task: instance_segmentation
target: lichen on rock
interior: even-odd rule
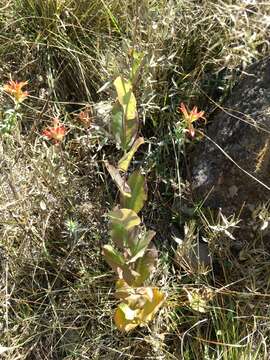
[[[224,213],[231,214],[240,211],[243,205],[245,209],[256,206],[260,203],[269,199],[270,191],[270,179],[269,175],[270,165],[270,59],[266,58],[250,66],[234,88],[231,95],[210,123],[205,141],[196,147],[192,156],[192,187],[196,200],[205,200],[204,205],[213,208],[222,208]]]

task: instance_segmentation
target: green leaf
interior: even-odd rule
[[[118,169],[116,168],[112,165],[107,162],[109,161],[104,161],[106,167],[111,176],[118,188],[121,194],[127,198],[131,197],[131,190],[129,186],[125,180],[122,177]]]
[[[117,268],[121,268],[126,265],[125,262],[125,260],[121,254],[110,245],[105,245],[103,248],[103,252],[106,262],[110,265],[113,270],[117,272]]]
[[[138,240],[140,232],[140,227],[138,226],[136,226],[128,232],[127,242],[127,246],[130,250],[131,254],[133,254],[135,249],[137,245]]]
[[[112,269],[118,274],[119,278],[120,279],[124,279],[124,280],[128,285],[133,286],[134,283],[136,279],[139,275],[135,270],[130,269],[123,256],[116,250],[110,245],[105,245],[103,248],[103,254],[107,263],[111,266]]]
[[[123,248],[127,246],[129,236],[129,232],[124,228],[123,224],[119,223],[113,223],[115,224],[111,224],[111,236],[112,240],[119,248]]]
[[[132,158],[137,150],[138,150],[139,146],[143,144],[144,142],[144,141],[143,137],[139,137],[134,143],[128,153],[127,153],[119,160],[118,164],[118,168],[123,171],[126,172],[132,159]]]
[[[149,277],[151,273],[154,269],[157,259],[158,254],[155,246],[150,247],[152,248],[147,249],[147,250],[143,257],[139,259],[138,260],[136,267],[136,272],[140,274],[139,275],[136,279],[134,283],[134,286],[141,286]]]
[[[133,211],[133,210],[125,208],[121,208],[123,209],[118,209],[113,211],[109,213],[109,216],[111,220],[113,226],[116,224],[121,224],[125,230],[129,230],[139,225],[141,221],[137,214]]]
[[[136,279],[137,278],[139,277],[139,273],[129,268],[128,264],[125,264],[121,269],[122,272],[119,273],[119,278],[124,280],[129,286],[134,286]]]
[[[139,52],[133,49],[132,50],[132,64],[130,76],[132,84],[136,83],[139,73],[143,63],[144,54],[143,52]]]
[[[123,224],[121,223],[111,223],[111,237],[113,242],[120,248],[129,248],[131,254],[134,254],[135,248],[136,250],[140,229],[138,226],[136,226],[129,230],[126,230]]]
[[[132,173],[132,174],[129,178],[127,183],[129,186],[131,190],[131,196],[127,197],[126,195],[121,196],[121,204],[123,207],[131,209],[137,213],[143,208],[144,204],[147,199],[147,191],[145,179],[143,175],[138,171],[136,171]]]
[[[133,257],[129,260],[130,263],[134,262],[139,258],[143,256],[148,247],[148,246],[155,235],[156,234],[155,231],[149,230],[151,231],[147,231],[140,239],[139,238],[136,245],[133,250],[133,254],[132,252]]]

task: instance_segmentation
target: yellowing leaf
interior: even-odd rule
[[[155,236],[156,232],[152,230],[148,230],[150,231],[145,231],[144,233],[138,241],[136,246],[135,253],[135,254],[142,249],[145,248],[145,249],[148,248],[149,245],[154,236]]]
[[[119,304],[118,308],[120,308],[125,315],[126,320],[134,320],[136,316],[136,311],[132,310],[127,304],[123,303]]]
[[[121,105],[125,104],[124,103],[124,98],[131,90],[132,92],[132,85],[130,81],[128,80],[126,80],[120,76],[118,76],[114,81],[114,85],[116,89],[117,93],[118,99]]]
[[[116,283],[115,297],[119,299],[124,300],[131,295],[134,294],[134,288],[129,286],[123,279],[118,279]]]
[[[109,161],[104,161],[106,167],[111,176],[118,188],[121,194],[126,197],[131,197],[131,190],[129,186],[126,181],[122,178],[120,173],[119,170],[112,165],[107,162]]]
[[[125,144],[123,148],[125,151],[129,149],[129,148],[133,143],[137,135],[139,124],[138,119],[136,118],[132,119],[130,119],[126,121],[125,122],[125,139],[124,144]]]
[[[128,153],[127,153],[119,160],[118,164],[118,168],[123,171],[126,172],[132,159],[132,158],[137,150],[138,150],[139,146],[143,144],[144,142],[144,141],[143,137],[139,137],[134,143]]]
[[[121,302],[115,312],[114,319],[116,325],[119,330],[127,332],[137,327],[138,325],[138,320],[135,319],[136,313],[137,315],[137,311],[131,310],[127,304]]]
[[[123,303],[119,304],[114,317],[115,323],[118,329],[122,331],[128,331],[134,329],[137,325],[145,326],[147,322],[151,321],[164,302],[166,297],[163,293],[156,288],[146,287],[142,287],[133,289],[131,293],[126,297]]]
[[[190,304],[190,306],[192,309],[201,313],[205,313],[207,309],[207,303],[198,293],[194,292],[190,293],[189,291],[188,295],[188,299]]]
[[[140,318],[142,322],[147,322],[152,320],[154,316],[163,304],[166,298],[165,294],[160,291],[156,288],[152,288],[152,299],[149,299],[149,294],[147,300],[140,314]]]
[[[131,82],[124,79],[120,76],[115,79],[114,84],[115,88],[116,88],[118,100],[121,105],[122,105],[124,112],[125,119],[128,120],[134,119],[136,116],[136,99],[132,91],[132,86]]]
[[[138,127],[139,123],[137,117],[130,119],[126,120],[123,107],[117,102],[112,109],[112,125],[111,130],[114,137],[118,145],[125,151],[129,149],[137,135]]]
[[[138,171],[134,171],[127,181],[128,185],[131,190],[131,196],[124,196],[126,195],[121,196],[121,204],[123,207],[131,209],[137,213],[143,208],[144,204],[147,199],[147,191],[145,179],[143,175]]]
[[[118,209],[111,212],[109,214],[112,223],[112,227],[115,224],[122,224],[125,229],[128,230],[132,229],[134,227],[139,225],[141,221],[137,214],[132,210],[124,208],[120,209]]]
[[[126,81],[126,80],[119,76],[114,82],[115,87],[117,92],[117,98],[118,102],[113,106],[112,115],[113,119],[112,130],[116,140],[121,146],[125,152],[131,145],[136,137],[138,129],[138,123],[136,105],[136,99],[132,91],[132,87],[130,81]]]

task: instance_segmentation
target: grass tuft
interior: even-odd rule
[[[252,63],[267,55],[269,51],[269,4],[262,1],[196,1],[182,0],[168,1],[144,0],[140,1],[32,0],[4,1],[0,9],[0,65],[1,85],[11,78],[18,81],[29,80],[30,95],[21,106],[22,119],[12,134],[0,134],[0,353],[2,359],[37,359],[43,360],[112,359],[261,360],[269,357],[269,247],[266,240],[269,218],[269,203],[254,209],[253,223],[254,233],[253,241],[238,245],[236,233],[243,230],[236,214],[227,219],[220,213],[207,213],[201,205],[193,203],[189,188],[188,155],[197,142],[188,141],[182,128],[174,129],[180,118],[177,108],[180,101],[206,111],[210,118],[217,104],[221,105],[240,74]],[[127,76],[132,64],[132,50],[142,55],[143,59],[134,90],[137,99],[141,130],[146,140],[134,164],[142,166],[147,177],[149,200],[142,216],[146,225],[157,232],[155,242],[159,252],[159,263],[151,281],[168,294],[168,300],[153,322],[128,334],[120,334],[113,323],[113,315],[117,303],[112,285],[114,278],[102,258],[101,248],[109,239],[107,212],[115,202],[116,190],[105,172],[103,158],[109,155],[111,160],[119,158],[107,129],[108,112],[115,97],[111,84],[118,75]],[[54,146],[40,134],[56,115],[68,129],[64,144]],[[11,98],[0,90],[0,122],[4,121],[4,114],[11,106]],[[202,242],[207,246],[211,261],[204,265],[196,247]],[[88,118],[84,126],[78,122],[80,111],[86,111]]]

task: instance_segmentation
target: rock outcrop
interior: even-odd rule
[[[211,122],[206,132],[207,136],[204,142],[197,146],[192,156],[192,187],[196,200],[205,200],[204,205],[213,208],[222,208],[225,214],[237,213],[244,204],[244,209],[252,209],[260,203],[265,202],[270,198],[270,57],[252,65],[240,79],[238,83],[234,88],[230,97]]]

